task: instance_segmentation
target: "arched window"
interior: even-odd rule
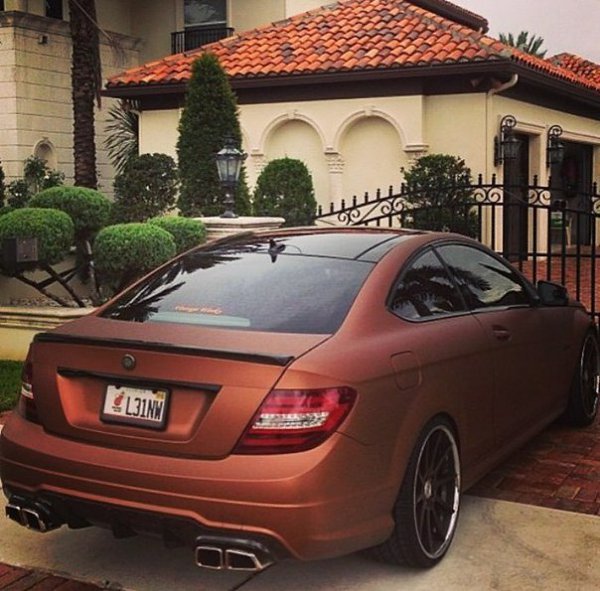
[[[34,149],[33,155],[38,158],[42,160],[46,163],[49,168],[55,170],[57,167],[57,159],[55,150],[53,145],[49,141],[44,139],[37,143]]]

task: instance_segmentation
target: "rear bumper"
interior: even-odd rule
[[[201,460],[160,456],[87,445],[48,434],[43,428],[14,414],[0,435],[0,477],[6,490],[37,498],[52,498],[63,504],[80,520],[118,530],[160,535],[188,544],[201,535],[243,536],[265,545],[279,558],[287,556],[307,560],[341,555],[384,541],[393,526],[391,512],[395,496],[394,485],[387,485],[381,459],[375,456],[376,451],[341,435],[336,435],[319,447],[308,452],[274,456],[232,456],[219,460]]]

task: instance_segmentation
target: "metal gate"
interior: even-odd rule
[[[561,283],[567,287],[571,295],[584,303],[596,321],[600,320],[600,291],[596,287],[596,278],[600,276],[600,197],[596,182],[585,192],[580,191],[567,193],[562,189],[554,187],[551,180],[546,186],[539,185],[536,176],[529,186],[497,183],[494,175],[491,183],[484,183],[480,174],[477,183],[437,189],[449,198],[444,201],[418,191],[408,192],[403,185],[397,193],[391,186],[385,194],[378,190],[375,195],[365,194],[361,200],[354,196],[349,202],[344,200],[337,206],[332,203],[326,213],[320,207],[314,222],[320,225],[360,225],[384,227],[399,227],[453,231],[472,236],[513,262],[525,276],[534,282],[544,279]]]

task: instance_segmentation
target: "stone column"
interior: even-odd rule
[[[337,205],[344,197],[343,190],[343,176],[345,165],[345,161],[340,153],[332,151],[328,151],[325,155],[327,161],[329,174],[329,193],[330,201]],[[324,210],[328,210],[329,203],[323,205]]]

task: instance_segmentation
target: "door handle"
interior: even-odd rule
[[[501,326],[496,325],[491,328],[496,339],[502,341],[507,341],[511,339],[511,334],[509,330]]]

